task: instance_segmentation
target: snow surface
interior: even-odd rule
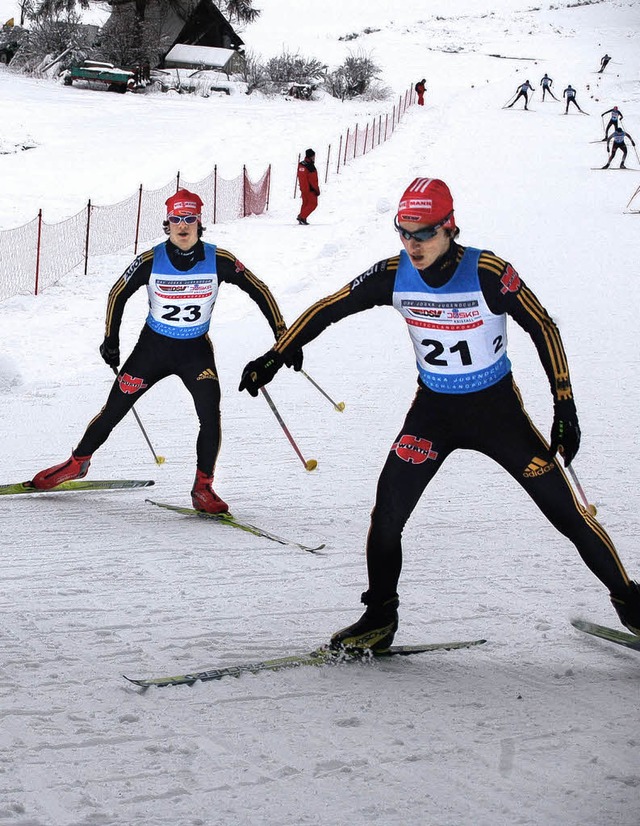
[[[604,588],[500,468],[478,455],[460,451],[442,470],[406,526],[398,643],[487,637],[481,648],[364,665],[270,673],[141,693],[120,677],[176,673],[310,650],[360,614],[359,595],[366,585],[363,548],[377,476],[415,390],[412,350],[398,314],[385,307],[342,321],[306,348],[305,369],[346,410],[340,414],[301,376],[283,370],[269,390],[306,457],[318,458],[318,471],[306,473],[262,399],[235,392],[242,366],[270,345],[269,329],[254,305],[229,286],[222,291],[212,327],[223,393],[224,438],[215,485],[239,516],[300,541],[327,541],[327,556],[316,556],[145,505],[145,491],[5,498],[0,507],[0,825],[43,826],[134,824],[313,826],[460,826],[638,826],[640,797],[639,662],[636,654],[578,635],[567,622],[574,614],[616,625]],[[637,516],[640,507],[638,421],[639,216],[623,214],[640,173],[590,171],[604,162],[600,112],[619,104],[631,134],[640,139],[639,2],[545,3],[532,10],[527,0],[498,0],[484,13],[470,0],[406,4],[325,1],[321,4],[268,0],[260,20],[242,35],[250,47],[268,57],[286,46],[334,65],[360,48],[374,57],[395,94],[426,75],[426,107],[412,107],[391,140],[329,178],[309,228],[296,226],[293,187],[297,154],[313,145],[321,167],[326,146],[348,127],[389,110],[390,101],[379,103],[114,95],[0,73],[3,142],[35,141],[37,149],[0,156],[0,229],[18,227],[43,207],[47,221],[62,220],[87,202],[115,203],[140,185],[161,186],[178,170],[195,181],[218,163],[231,178],[243,163],[257,173],[273,162],[274,182],[269,214],[208,229],[205,239],[231,249],[271,286],[288,320],[400,246],[391,221],[397,198],[414,175],[440,176],[452,186],[463,243],[488,247],[511,261],[559,323],[568,353],[584,439],[575,470],[632,575],[638,577]],[[37,297],[21,295],[2,302],[0,373],[3,482],[18,481],[66,457],[106,397],[112,378],[98,355],[108,289],[133,257],[127,250],[91,260],[88,277],[77,271]],[[94,458],[90,478],[154,478],[153,498],[186,505],[194,470],[195,415],[182,385],[171,378],[140,400],[137,409],[164,464],[156,467],[133,417],[128,417]],[[549,432],[552,400],[531,341],[514,326],[509,351],[529,412],[543,432]],[[558,94],[571,82],[589,118],[534,96],[531,113],[500,109],[526,78],[536,86],[546,70]],[[145,297],[138,293],[126,308],[122,352],[132,348],[145,315]],[[595,73],[605,51],[614,57],[604,76]],[[337,37],[368,28],[380,30],[347,42]]]

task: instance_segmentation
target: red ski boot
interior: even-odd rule
[[[76,456],[72,453],[70,458],[62,463],[39,472],[33,479],[30,484],[35,488],[42,490],[49,490],[68,480],[79,479],[84,478],[87,474],[90,464],[91,456],[80,457]]]
[[[229,507],[212,489],[213,476],[207,476],[204,472],[197,470],[196,475],[191,493],[192,501],[194,509],[201,512],[215,514],[228,512]]]

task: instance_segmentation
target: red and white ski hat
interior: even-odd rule
[[[166,200],[167,215],[200,215],[203,207],[203,203],[199,196],[185,189],[179,189],[175,194]]]
[[[442,180],[424,177],[420,177],[413,180],[401,197],[398,208],[397,220],[429,225],[439,224],[447,228],[455,228],[454,209],[452,196],[448,187]]]

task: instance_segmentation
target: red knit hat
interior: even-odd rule
[[[197,194],[192,193],[185,189],[179,189],[175,194],[166,200],[167,214],[182,215],[200,215],[202,210],[203,202]]]
[[[422,177],[415,179],[407,188],[400,199],[397,216],[397,220],[429,225],[434,225],[444,221],[441,225],[447,228],[455,227],[453,200],[449,188],[442,180]]]

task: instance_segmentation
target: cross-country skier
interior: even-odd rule
[[[317,170],[315,166],[315,151],[310,148],[306,150],[304,160],[298,164],[297,175],[298,182],[302,198],[302,205],[297,218],[298,223],[304,225],[308,224],[307,217],[317,208],[318,200],[320,193]]]
[[[607,54],[605,54],[601,59],[601,65],[599,70],[598,73],[602,73],[612,58]]]
[[[546,73],[540,81],[540,85],[542,86],[542,101],[544,101],[546,93],[549,93],[556,101],[557,99],[551,89],[552,83],[553,85],[553,81]]]
[[[602,113],[600,117],[604,117],[606,114],[610,114],[610,119],[605,129],[605,136],[604,140],[607,140],[609,137],[609,129],[613,127],[614,131],[616,127],[620,125],[620,121],[623,120],[623,115],[618,106],[614,106],[613,108]]]
[[[228,512],[228,506],[212,489],[213,475],[220,444],[220,388],[212,344],[207,333],[220,283],[226,282],[238,286],[254,300],[267,320],[277,340],[287,328],[276,301],[267,287],[230,252],[201,241],[203,204],[199,196],[181,188],[166,201],[167,215],[163,225],[169,240],[139,255],[113,286],[108,296],[105,335],[99,354],[114,371],[120,363],[119,331],[125,303],[141,286],[146,286],[149,300],[149,313],[137,343],[118,373],[105,405],[92,421],[68,460],[38,473],[30,484],[45,491],[67,480],[83,478],[87,473],[92,455],[107,439],[111,432],[143,394],[160,380],[171,375],[178,376],[193,398],[200,426],[196,446],[196,475],[191,493],[194,509],[210,513]],[[302,351],[298,350],[290,363],[299,370],[302,365]]]
[[[524,99],[524,109],[527,110],[528,108],[528,91],[534,91],[534,86],[533,88],[527,79],[525,83],[519,86],[516,93],[516,96],[512,102],[505,108],[511,108],[522,96]]]
[[[415,85],[414,89],[417,94],[417,102],[419,106],[424,106],[424,96],[426,89],[426,80],[424,77],[422,80],[418,81]]]
[[[585,113],[581,108],[577,102],[576,95],[576,90],[569,84],[567,88],[564,90],[563,95],[566,99],[566,106],[564,115],[568,113],[569,104],[572,103],[580,112]]]
[[[627,169],[625,163],[628,150],[625,141],[627,137],[635,148],[636,145],[631,135],[623,130],[621,126],[617,126],[607,140],[607,151],[609,151],[611,141],[612,145],[610,154],[606,164],[601,169],[608,169],[612,161],[618,150],[622,151],[622,158],[619,169]]]
[[[584,562],[607,589],[623,624],[640,634],[640,586],[630,580],[606,531],[578,502],[556,455],[558,451],[568,466],[579,450],[580,432],[564,348],[556,325],[513,267],[492,252],[458,245],[453,199],[447,186],[441,179],[416,178],[402,195],[394,222],[402,242],[402,252],[378,262],[335,293],[320,300],[303,313],[270,351],[245,366],[240,386],[255,396],[275,375],[288,358],[333,323],[374,306],[391,305],[402,315],[414,346],[418,371],[418,390],[380,475],[367,543],[368,590],[361,596],[367,610],[356,623],[334,634],[331,645],[383,651],[390,646],[398,625],[398,584],[402,563],[401,536],[408,518],[445,460],[458,449],[474,450],[493,458],[521,485],[551,523],[575,545]],[[509,315],[531,336],[549,381],[555,406],[549,443],[538,431],[524,409],[507,354],[507,319]]]

